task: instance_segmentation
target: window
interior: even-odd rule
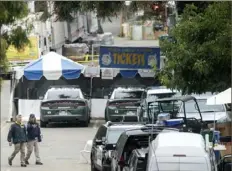
[[[116,91],[115,93],[115,97],[113,98],[118,99],[131,99],[129,98],[135,99],[133,98],[141,99],[143,91]]]
[[[197,102],[200,109],[201,113],[214,112],[224,112],[225,110],[224,106],[222,105],[208,105],[206,104],[207,100],[205,99],[198,99]],[[192,101],[185,102],[185,106],[187,114],[188,113],[198,113],[197,107],[195,102],[194,100],[190,100]],[[183,104],[180,111],[182,114],[184,110],[183,109]]]
[[[110,144],[116,144],[118,140],[120,135],[122,135],[120,134],[126,130],[118,129],[116,130],[109,130],[107,134],[107,138],[105,139],[107,139],[107,143]]]
[[[49,90],[48,92],[47,99],[75,99],[80,98],[80,96],[79,89],[69,89],[63,88],[65,89],[57,89]]]
[[[101,126],[98,130],[97,135],[96,133],[95,141],[97,139],[98,140],[102,140],[102,138],[106,136],[106,132],[107,130],[105,126]]]

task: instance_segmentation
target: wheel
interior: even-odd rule
[[[98,171],[95,167],[94,163],[91,158],[91,171]]]
[[[47,123],[42,121],[40,121],[40,126],[41,128],[45,128],[47,125]]]
[[[88,119],[87,121],[85,121],[82,123],[83,127],[88,127],[89,121]]]
[[[109,121],[106,113],[106,109],[105,111],[105,122],[108,122]]]

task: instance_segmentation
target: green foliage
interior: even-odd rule
[[[190,5],[185,8],[181,21],[178,24],[172,31],[171,35],[174,37],[175,41],[167,41],[167,40],[160,42],[161,49],[166,57],[167,61],[164,68],[160,71],[159,76],[161,82],[166,86],[180,90],[185,94],[196,93],[203,93],[207,91],[215,92],[224,90],[231,86],[231,42],[232,34],[231,11],[231,2],[215,2],[207,7],[203,12],[199,12],[198,8],[194,5]]]
[[[28,28],[24,30],[21,26],[15,27],[14,26],[15,22],[27,16],[29,11],[28,12],[28,7],[26,2],[14,1],[16,2],[10,1],[3,1],[1,2],[0,3],[0,12],[1,10],[0,17],[0,64],[1,70],[6,71],[8,66],[7,65],[6,51],[10,44],[11,44],[17,48],[18,50],[22,49],[25,45],[29,44],[29,41],[27,37],[27,33],[31,27],[29,25]],[[11,28],[10,32],[6,31],[7,30],[2,30],[3,26],[7,26]]]
[[[57,16],[57,20],[62,21],[72,21],[75,14],[78,12],[82,13],[95,11],[97,14],[98,18],[105,19],[110,19],[110,17],[112,17],[117,16],[118,12],[119,12],[123,9],[125,5],[124,1],[55,1],[54,4],[54,14],[58,15]]]

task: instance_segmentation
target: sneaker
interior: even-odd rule
[[[43,163],[39,162],[34,163],[37,165],[43,165]]]
[[[29,165],[29,163],[26,159],[25,164],[28,165]]]
[[[21,163],[21,167],[27,167],[27,165],[23,163],[22,165]]]
[[[8,163],[11,167],[12,165],[12,161],[9,157],[8,159]]]

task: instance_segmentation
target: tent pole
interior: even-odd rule
[[[216,128],[216,115],[214,110],[214,131]],[[214,103],[216,106],[216,97],[214,97]]]
[[[93,76],[91,76],[90,85],[90,98],[92,98],[92,88]]]

